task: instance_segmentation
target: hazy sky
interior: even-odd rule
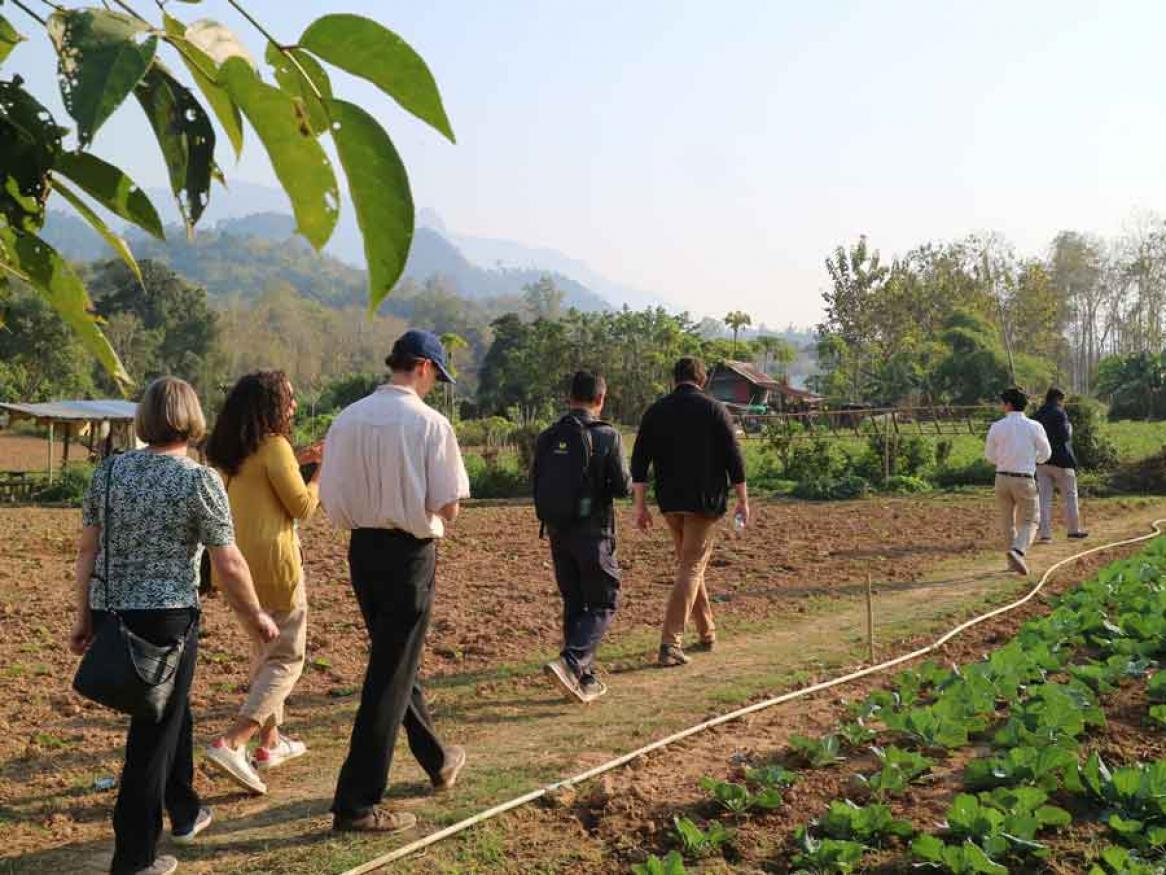
[[[1160,72],[1166,5],[1159,2],[891,2],[822,2],[642,0],[572,4],[555,0],[446,0],[393,4],[356,0],[253,0],[249,5],[281,38],[292,42],[309,20],[326,11],[361,11],[390,25],[423,54],[437,77],[459,142],[453,147],[365,84],[336,73],[337,91],[376,111],[394,136],[410,170],[417,205],[435,208],[452,230],[558,248],[613,278],[651,290],[700,315],[743,309],[774,325],[813,323],[819,315],[824,256],[836,245],[865,232],[886,256],[927,240],[997,229],[1027,253],[1039,254],[1061,227],[1114,234],[1134,208],[1156,209],[1166,201],[1166,96]],[[135,105],[99,133],[95,151],[127,167],[145,185],[164,184],[164,170]],[[238,30],[259,57],[261,41],[224,2],[171,6],[186,18],[213,17]],[[253,139],[238,168],[226,146],[218,158],[230,176],[266,183],[273,180]],[[44,47],[18,50],[4,70],[43,73],[51,61]],[[4,13],[27,32],[20,12],[7,4]]]

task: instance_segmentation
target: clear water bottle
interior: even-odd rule
[[[746,524],[744,514],[739,511],[734,514],[733,521],[733,530],[736,535],[740,536],[745,528]]]

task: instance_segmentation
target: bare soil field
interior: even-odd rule
[[[913,606],[887,630],[888,643],[917,636],[913,618],[932,620],[1019,585],[998,573],[994,508],[987,495],[960,495],[831,504],[774,503],[759,506],[756,521],[742,538],[724,532],[707,579],[728,637],[717,667],[694,673],[692,687],[656,707],[661,672],[646,672],[671,575],[670,547],[662,527],[647,535],[633,531],[629,512],[621,511],[620,555],[625,571],[622,607],[602,655],[609,671],[634,694],[616,720],[570,710],[545,686],[536,668],[558,648],[559,599],[531,507],[469,507],[441,548],[437,600],[425,664],[439,722],[480,740],[481,769],[467,782],[466,797],[428,814],[435,824],[446,823],[508,792],[636,746],[677,720],[689,722],[855,659],[860,618],[854,598],[870,574],[888,601]],[[125,727],[119,719],[77,698],[68,688],[75,662],[63,645],[70,619],[71,565],[79,515],[75,510],[0,509],[0,799],[0,872],[101,871],[101,855],[108,852],[111,793],[94,789],[97,779],[116,776]],[[342,756],[364,666],[365,636],[347,581],[344,537],[318,518],[303,529],[311,605],[308,668],[291,703],[291,731],[307,737],[317,759],[279,795],[253,801],[201,776],[200,789],[238,824],[227,843],[189,872],[336,872],[378,850],[363,840],[303,844],[303,834],[323,835],[331,783]],[[570,851],[611,857],[611,866],[585,861],[544,871],[621,871],[619,832],[638,844],[685,799],[681,778],[759,742],[749,724],[741,738],[733,727],[681,747],[686,764],[617,797],[634,801],[635,826],[614,809],[598,823],[588,802],[563,821],[560,813],[528,812],[516,817],[547,821],[554,830],[533,846],[550,854],[557,835],[583,829],[597,841]],[[245,640],[220,598],[207,600],[194,698],[198,744],[232,717],[245,685]],[[1087,503],[1090,525],[1100,534],[1142,532],[1155,507],[1143,499]],[[417,769],[402,756],[393,774],[406,793],[417,792]],[[295,836],[299,864],[273,863],[273,847]],[[616,776],[599,789],[637,786],[638,771]],[[816,721],[816,707],[799,709],[796,724]],[[756,732],[775,741],[774,727],[759,717]],[[432,869],[422,861],[414,871],[486,871],[480,867]],[[817,620],[845,610],[845,619]]]

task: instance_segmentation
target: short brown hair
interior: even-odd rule
[[[199,400],[192,386],[184,380],[168,376],[158,378],[149,384],[138,404],[135,419],[135,431],[140,440],[151,445],[164,445],[186,442],[198,443],[205,436],[206,424]]]
[[[707,378],[707,373],[703,362],[698,357],[686,356],[679,359],[674,366],[673,375],[675,384],[688,383],[693,383],[699,386],[703,386]]]

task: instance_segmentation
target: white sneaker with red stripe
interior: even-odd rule
[[[276,744],[272,749],[261,746],[255,749],[253,756],[253,761],[256,768],[260,770],[268,770],[301,756],[307,752],[306,746],[303,742],[280,735]]]
[[[240,786],[258,795],[264,795],[268,791],[265,784],[252,766],[245,747],[231,748],[222,737],[214,741],[205,751],[206,760],[220,769],[228,777]]]

